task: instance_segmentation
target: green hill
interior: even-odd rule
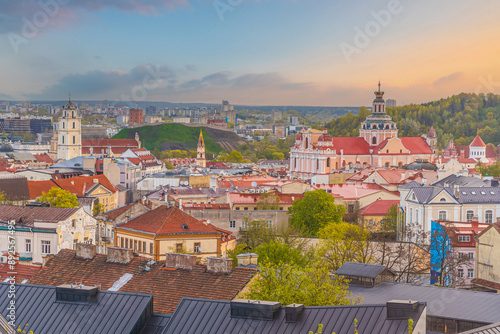
[[[437,132],[439,148],[444,148],[452,138],[456,145],[468,145],[478,133],[486,143],[492,143],[496,145],[500,143],[500,95],[488,94],[474,94],[462,93],[445,99],[418,105],[413,104],[392,108],[387,108],[387,112],[397,124],[399,131],[399,136],[419,136],[429,131],[430,126],[434,126]],[[362,106],[357,116],[351,114],[331,120],[326,126],[330,134],[337,136],[358,136],[360,124],[371,112]]]
[[[136,132],[139,134],[142,146],[151,151],[157,149],[161,151],[178,149],[183,150],[196,150],[200,129],[203,129],[203,134],[205,142],[206,151],[212,153],[218,153],[224,149],[235,149],[240,145],[246,143],[242,139],[232,132],[225,130],[221,130],[205,127],[191,127],[176,123],[167,123],[158,125],[137,127],[138,128],[127,128],[123,129],[112,138],[119,139],[129,139],[134,138]],[[234,145],[227,143],[233,143]]]

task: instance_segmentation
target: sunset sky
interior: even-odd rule
[[[378,80],[382,82],[385,97],[396,99],[398,104],[421,103],[464,92],[492,92],[500,95],[500,0],[400,0],[345,1],[333,0],[121,0],[0,0],[0,74],[0,99],[64,100],[69,92],[76,100],[124,100],[219,103],[224,98],[236,104],[287,106],[292,105],[348,106],[370,105]]]

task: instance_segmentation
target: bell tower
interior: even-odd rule
[[[200,130],[200,133],[197,146],[197,157],[196,162],[198,167],[206,167],[205,147],[205,145],[202,130]]]
[[[58,140],[57,149],[57,158],[60,159],[68,160],[82,155],[81,134],[81,118],[79,115],[78,109],[74,103],[72,103],[70,97],[68,103],[63,108],[63,115],[59,122],[59,126],[57,140]]]
[[[386,139],[394,137],[397,137],[398,131],[396,124],[389,115],[386,114],[386,104],[383,98],[384,93],[381,89],[381,84],[379,80],[378,87],[378,91],[374,91],[375,97],[372,104],[372,114],[367,117],[361,125],[360,132],[360,137],[363,137],[370,146],[377,146]]]

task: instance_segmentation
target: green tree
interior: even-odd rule
[[[247,253],[249,250],[247,245],[243,243],[239,243],[233,250],[228,250],[227,255],[227,257],[232,259],[233,261],[233,267],[237,267],[238,265],[237,255],[245,253]]]
[[[284,153],[280,152],[273,152],[272,155],[272,160],[284,160],[285,156]]]
[[[261,263],[259,276],[250,283],[248,292],[242,294],[243,298],[258,300],[264,300],[280,302],[283,305],[288,305],[294,303],[303,304],[307,306],[344,305],[357,304],[360,300],[352,297],[345,280],[341,277],[335,277],[331,278],[327,269],[323,267],[318,268],[312,266],[300,267],[289,264],[271,264]]]
[[[104,212],[104,210],[105,210],[103,205],[99,202],[95,205],[94,205],[92,213],[94,217],[95,216],[96,216]]]
[[[166,169],[171,170],[175,169],[174,164],[173,166],[172,162],[167,160],[167,161],[164,162],[165,168],[168,168]]]
[[[308,261],[308,257],[298,248],[291,244],[274,240],[270,242],[262,244],[256,249],[256,253],[259,255],[258,260],[259,263],[268,263],[276,265],[283,263],[294,265],[302,267],[306,265]]]
[[[235,150],[234,150],[227,156],[227,160],[228,162],[237,163],[241,163],[243,159],[243,157],[241,153]]]
[[[267,222],[263,220],[249,220],[247,217],[245,220],[245,227],[240,233],[240,238],[245,244],[249,246],[251,250],[256,250],[261,244],[268,243],[272,241],[276,240],[277,236],[275,230],[268,226]]]
[[[319,230],[329,223],[340,223],[346,211],[344,205],[336,205],[334,202],[334,197],[324,191],[325,190],[318,189],[317,190],[306,192],[303,198],[298,200],[293,203],[288,212],[291,216],[290,220],[291,226],[300,231],[306,236],[313,237],[317,236]]]
[[[277,210],[279,209],[279,205],[280,199],[278,195],[276,193],[272,192],[265,192],[267,193],[262,193],[257,200],[256,204],[257,210]]]
[[[357,225],[344,222],[334,224],[330,223],[319,231],[320,242],[317,251],[316,255],[320,263],[326,266],[331,272],[335,271],[346,262],[369,263],[372,261],[371,252],[368,241],[370,233]]]
[[[56,207],[75,208],[79,206],[79,204],[77,200],[77,196],[72,194],[66,190],[56,187],[52,187],[47,193],[43,192],[41,196],[36,199],[36,202],[40,202],[47,203],[52,207]]]

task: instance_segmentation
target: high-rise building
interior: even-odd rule
[[[386,102],[386,106],[389,107],[391,107],[392,108],[397,106],[397,104],[396,100],[392,99],[388,99]]]
[[[57,158],[67,160],[80,156],[82,155],[81,134],[81,118],[77,106],[69,100],[63,110],[63,116],[59,121],[59,127],[57,151]]]
[[[33,118],[29,120],[30,128],[31,132],[34,134],[47,132],[52,129],[52,119],[50,118]]]
[[[272,110],[271,112],[271,116],[273,121],[282,120],[283,116],[283,114],[281,110]]]

